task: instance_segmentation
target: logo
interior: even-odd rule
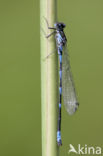
[[[72,144],[69,144],[69,149],[68,154],[73,153],[80,155],[87,154],[91,154],[89,155],[95,154],[99,155],[102,154],[102,148],[98,146],[96,147],[91,146],[87,146],[86,144],[83,146],[82,147],[79,143],[76,149]]]

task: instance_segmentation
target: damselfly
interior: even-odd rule
[[[54,24],[54,27],[49,27],[48,25],[48,29],[53,29],[54,31],[46,37],[48,38],[52,35],[55,34],[56,44],[59,60],[59,108],[58,121],[57,138],[57,142],[59,146],[62,145],[61,134],[61,110],[62,96],[63,94],[63,98],[64,104],[68,113],[71,115],[76,111],[79,105],[76,94],[75,88],[73,80],[70,66],[69,62],[67,49],[66,46],[67,40],[64,32],[65,24],[60,22],[59,24],[58,22]]]

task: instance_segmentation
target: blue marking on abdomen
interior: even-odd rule
[[[61,103],[59,103],[59,108],[61,108]]]
[[[62,77],[62,71],[59,71],[60,80]]]
[[[60,142],[61,138],[61,132],[59,131],[57,131],[57,142]]]
[[[59,94],[62,94],[62,87],[59,87]]]
[[[62,62],[62,55],[59,55],[59,60],[61,64]]]

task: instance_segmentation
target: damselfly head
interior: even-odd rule
[[[60,30],[62,31],[65,27],[66,25],[65,24],[60,22],[61,23],[58,22],[54,24],[54,26],[57,30],[61,31]]]

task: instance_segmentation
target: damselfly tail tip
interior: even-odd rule
[[[58,146],[61,146],[62,145],[61,134],[60,130],[58,130],[57,133],[57,142]]]
[[[62,141],[60,139],[58,143],[57,141],[58,146],[62,146]]]

